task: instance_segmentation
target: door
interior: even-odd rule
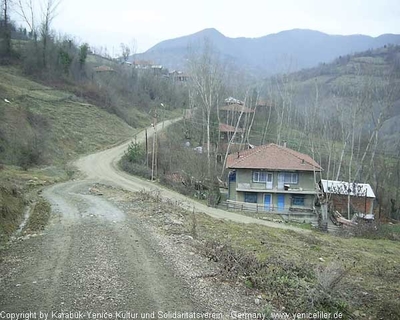
[[[266,189],[272,189],[273,187],[273,173],[267,173],[266,176]]]
[[[270,211],[271,209],[271,194],[264,194],[264,208],[266,211]]]
[[[283,194],[279,194],[277,195],[278,199],[278,211],[284,211],[285,205],[285,195]]]
[[[284,188],[284,173],[279,173],[278,176],[278,188],[279,190],[283,190]]]

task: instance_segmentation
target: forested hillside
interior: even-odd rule
[[[163,102],[164,108],[162,116],[166,118],[176,109],[184,107],[187,99],[181,87],[154,74],[149,70],[138,71],[121,60],[104,57],[92,54],[88,44],[80,44],[65,36],[55,36],[50,30],[45,38],[38,39],[35,35],[28,35],[12,26],[13,35],[8,44],[2,41],[0,45],[0,129],[0,163],[21,166],[26,169],[34,165],[57,164],[64,163],[79,154],[87,153],[133,136],[134,132],[151,123],[155,110]]]
[[[387,204],[385,208],[398,212],[399,201],[400,173],[399,159],[400,149],[400,46],[386,46],[376,50],[371,50],[358,54],[339,57],[332,63],[294,73],[287,72],[265,80],[264,91],[268,101],[268,107],[264,111],[264,120],[256,119],[252,134],[254,143],[261,143],[268,140],[280,143],[287,141],[288,146],[312,154],[324,167],[323,177],[330,179],[341,179],[347,181],[367,182],[373,185],[379,202]],[[269,116],[269,129],[264,125]]]

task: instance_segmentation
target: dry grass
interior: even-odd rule
[[[267,301],[276,307],[285,307],[287,311],[296,311],[324,310],[328,312],[344,312],[347,318],[351,318],[355,315],[365,314],[374,319],[380,318],[382,314],[396,315],[399,309],[395,302],[400,295],[400,242],[355,238],[343,238],[316,232],[306,234],[255,225],[244,225],[226,221],[216,220],[204,214],[196,214],[195,225],[198,251],[221,267],[221,277],[230,281],[243,281],[247,286],[262,290]],[[164,203],[160,204],[160,197],[136,195],[150,207],[157,207],[156,214],[150,209],[151,220],[168,233],[174,234],[181,233],[192,235],[194,223],[192,213]],[[165,229],[165,215],[180,217],[184,224]],[[135,201],[133,196],[129,201]]]
[[[2,116],[0,120],[0,130],[8,143],[3,153],[9,155],[13,152],[9,151],[16,142],[22,144],[35,134],[40,136],[40,140],[46,140],[42,153],[46,164],[62,164],[80,154],[89,153],[130,137],[134,134],[135,130],[129,126],[121,119],[93,105],[89,104],[70,93],[52,89],[30,80],[23,76],[18,69],[10,67],[0,67],[0,77],[2,81],[0,85],[0,112]],[[46,126],[44,132],[40,132],[40,124],[37,128],[27,119],[29,115],[37,115],[37,119],[44,119]],[[4,98],[8,99],[12,103],[5,103]],[[9,162],[10,158],[5,159],[3,155],[3,161]]]

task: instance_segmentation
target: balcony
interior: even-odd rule
[[[317,194],[317,191],[314,189],[305,189],[296,185],[296,187],[292,187],[290,186],[282,188],[278,188],[277,186],[273,186],[272,188],[267,188],[265,184],[245,183],[238,183],[237,186],[236,191],[243,192],[250,192],[271,193],[294,194]]]

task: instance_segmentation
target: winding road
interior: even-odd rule
[[[75,162],[76,167],[86,176],[82,179],[57,184],[44,189],[43,196],[51,203],[53,215],[42,234],[12,243],[0,253],[0,315],[11,318],[12,313],[35,312],[37,317],[23,317],[31,319],[39,319],[39,313],[47,314],[49,319],[71,319],[70,312],[110,312],[114,315],[111,319],[130,319],[122,317],[130,312],[176,311],[180,312],[204,310],[192,297],[186,283],[174,272],[161,256],[156,242],[141,226],[142,221],[139,216],[126,213],[103,198],[89,193],[88,189],[95,183],[102,183],[121,187],[129,191],[150,190],[159,190],[161,195],[177,201],[181,206],[205,213],[217,219],[225,219],[242,223],[255,223],[284,229],[301,230],[293,227],[264,221],[209,207],[170,190],[161,187],[151,182],[126,174],[118,169],[117,163],[130,142],[129,141],[115,147],[83,157]],[[136,136],[137,141],[144,141],[144,131]],[[170,125],[179,119],[164,122],[164,127]],[[121,318],[116,317],[116,312],[123,312]],[[71,318],[80,319],[76,313]]]
[[[161,196],[177,201],[183,207],[191,210],[194,208],[196,212],[202,212],[214,218],[228,220],[240,223],[252,223],[266,226],[276,228],[292,230],[300,232],[305,232],[306,230],[292,226],[283,224],[266,221],[210,207],[190,198],[146,180],[131,175],[124,172],[118,168],[117,163],[124,153],[131,141],[129,141],[110,149],[89,155],[78,160],[75,164],[79,170],[87,175],[87,180],[117,186],[129,191],[137,191],[144,190],[149,191],[154,190],[158,190]],[[160,130],[182,119],[180,118],[172,120],[168,120],[157,125],[157,130]],[[136,141],[140,143],[145,142],[145,131],[141,131],[136,137]],[[153,128],[148,128],[148,136],[151,137],[154,131]]]

